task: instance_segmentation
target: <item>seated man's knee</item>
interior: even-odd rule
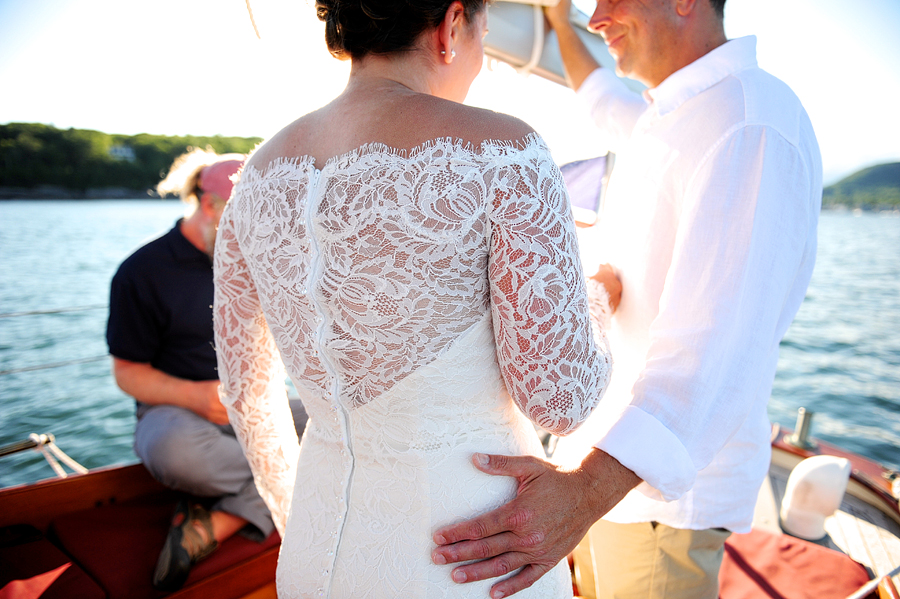
[[[153,477],[166,486],[193,494],[214,496],[220,494],[214,484],[216,456],[209,450],[214,444],[204,437],[210,434],[221,434],[216,431],[209,433],[186,430],[182,427],[175,426],[168,428],[156,426],[142,426],[140,422],[136,430],[134,448],[136,453]]]
[[[187,440],[176,434],[157,434],[151,439],[144,439],[140,445],[136,442],[135,450],[145,466],[155,478],[165,485],[180,490],[186,490],[184,485],[191,485],[194,478],[203,477],[204,464],[205,460],[196,455],[196,448]]]

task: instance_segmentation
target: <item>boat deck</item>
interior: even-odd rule
[[[867,568],[873,577],[881,577],[900,565],[900,522],[853,494],[852,482],[842,501],[840,509],[825,521],[826,538],[815,543],[840,551]],[[754,516],[753,527],[776,532],[782,532],[778,516],[790,472],[799,459],[794,456],[782,455],[775,449],[768,477],[761,488]],[[895,586],[900,587],[900,574],[891,577]]]

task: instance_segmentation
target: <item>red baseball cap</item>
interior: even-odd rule
[[[233,178],[243,165],[245,158],[242,154],[228,154],[221,157],[222,159],[214,163],[203,168],[199,176],[199,188],[204,192],[208,192],[213,193],[222,199],[227,201],[230,197],[234,183]]]

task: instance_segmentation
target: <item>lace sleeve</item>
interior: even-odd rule
[[[278,532],[283,535],[290,504],[299,453],[299,445],[286,394],[284,367],[262,312],[254,281],[243,258],[232,215],[233,201],[226,206],[217,236],[214,266],[215,274],[215,299],[214,312],[215,336],[222,400],[252,470],[257,488],[269,508]]]
[[[493,321],[499,364],[509,391],[519,407],[534,423],[553,434],[562,435],[570,433],[584,421],[600,400],[609,381],[611,362],[602,313],[608,310],[608,301],[598,295],[592,299],[590,312],[569,200],[562,177],[545,147],[530,145],[509,164],[497,170],[492,185],[492,236],[489,272]]]
[[[609,328],[613,312],[608,291],[603,284],[588,277],[586,278],[589,307],[591,317],[592,325],[599,328],[598,334],[595,334],[595,340],[601,340],[603,345],[608,348],[608,342],[603,331]]]

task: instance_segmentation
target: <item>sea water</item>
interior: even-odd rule
[[[26,439],[30,433],[52,433],[63,450],[88,469],[137,461],[131,448],[135,403],[117,388],[111,375],[105,337],[109,282],[118,264],[137,247],[168,230],[185,209],[178,201],[125,200],[117,201],[0,201],[0,446]],[[769,409],[771,420],[792,427],[799,407],[816,412],[813,435],[900,469],[900,218],[892,214],[824,212],[820,219],[818,260],[806,300],[782,344],[780,361]],[[0,487],[36,481],[54,476],[41,455],[29,451],[0,459]],[[82,310],[41,313],[76,308]]]

